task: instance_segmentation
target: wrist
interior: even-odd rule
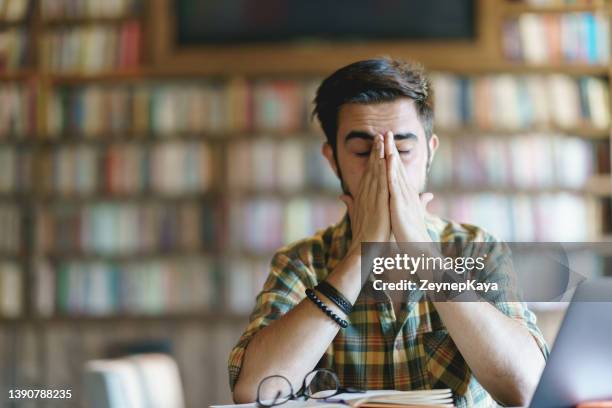
[[[361,258],[360,253],[349,251],[345,257],[338,264],[326,279],[326,280],[338,290],[352,303],[355,301],[361,289]]]

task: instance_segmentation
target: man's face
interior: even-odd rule
[[[373,137],[378,134],[383,134],[389,131],[393,132],[398,150],[407,176],[413,186],[421,192],[425,189],[428,155],[427,145],[429,142],[431,161],[438,145],[438,139],[434,134],[427,143],[423,127],[417,115],[413,100],[409,98],[400,98],[395,101],[375,104],[346,104],[340,107],[338,118],[337,149],[338,166],[346,187],[354,198],[357,194],[361,180],[364,174],[372,145]],[[323,148],[323,153],[338,174],[331,147],[326,143]]]

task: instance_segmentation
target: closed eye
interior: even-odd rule
[[[366,157],[370,155],[371,151],[365,151],[367,152],[355,153],[358,156],[362,157]],[[401,154],[407,154],[411,153],[411,150],[399,150],[401,151],[397,151]]]

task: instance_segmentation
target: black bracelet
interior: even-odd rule
[[[348,316],[352,310],[352,305],[336,288],[326,281],[322,281],[314,288],[319,292],[324,295],[337,306],[341,310]]]
[[[337,315],[324,304],[318,297],[312,289],[307,288],[305,292],[307,297],[318,307],[330,318],[337,324],[341,327],[344,328],[348,327],[348,322]]]

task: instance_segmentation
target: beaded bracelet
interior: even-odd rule
[[[330,318],[341,327],[344,328],[348,327],[348,322],[337,315],[322,302],[315,293],[312,289],[307,288],[305,292],[307,297],[320,309]]]
[[[352,310],[352,306],[350,302],[332,285],[326,281],[321,281],[315,288],[318,292],[324,295],[337,306],[341,310],[348,316]]]

